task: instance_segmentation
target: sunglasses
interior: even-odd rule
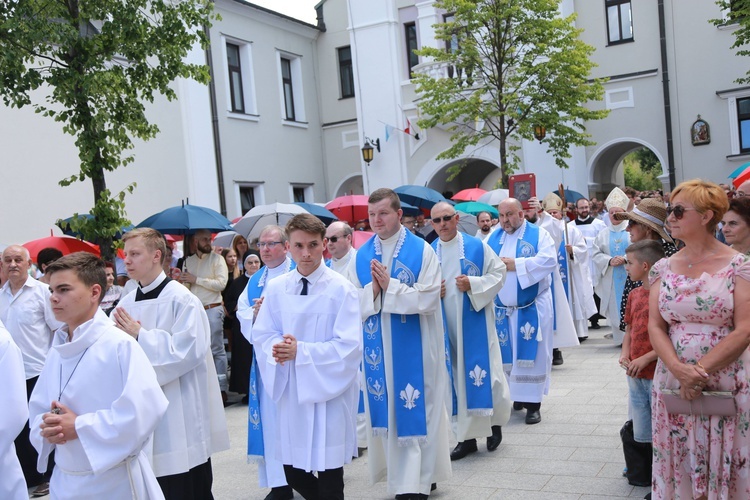
[[[695,208],[684,207],[680,205],[675,206],[669,206],[666,208],[667,216],[673,214],[675,219],[680,220],[684,217],[685,211],[692,210],[698,210]]]
[[[440,217],[432,218],[433,225],[434,224],[438,224],[442,221],[443,222],[448,222],[452,220],[457,214],[458,213],[454,213],[454,214]]]
[[[331,236],[333,237],[329,237],[328,240],[330,242],[335,243],[340,239],[342,239],[346,237],[344,236]]]

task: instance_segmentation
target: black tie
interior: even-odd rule
[[[307,295],[308,293],[308,283],[309,283],[307,279],[303,277],[301,280],[303,285],[302,288],[300,295]]]

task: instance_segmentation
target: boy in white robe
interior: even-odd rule
[[[169,403],[168,411],[154,432],[153,449],[153,469],[166,499],[199,500],[212,498],[212,472],[210,458],[212,454],[230,448],[223,405],[210,346],[210,330],[205,310],[199,299],[180,283],[167,278],[162,268],[166,247],[165,239],[159,232],[148,228],[137,228],[124,235],[126,267],[131,278],[138,280],[139,287],[122,299],[111,316],[117,326],[137,340],[156,372],[157,379]]]
[[[23,358],[21,352],[2,323],[0,321],[0,378],[3,382],[4,387],[0,394],[0,408],[4,408],[0,415],[0,498],[10,500],[28,500],[27,485],[15,450],[14,439],[21,431],[28,419],[28,409],[24,387],[25,377]]]
[[[103,261],[89,253],[79,252],[58,259],[46,269],[50,277],[51,303],[55,317],[67,325],[56,332],[45,364],[30,400],[31,440],[39,454],[38,470],[46,469],[48,455],[55,449],[55,466],[50,484],[51,497],[58,499],[101,498],[122,499],[137,498],[162,499],[162,494],[148,460],[147,453],[153,432],[166,410],[168,404],[147,358],[135,341],[116,328],[99,306],[106,287],[105,267]]]
[[[253,327],[253,340],[257,362],[265,388],[277,405],[276,450],[283,462],[288,484],[306,499],[344,500],[343,466],[357,454],[356,418],[359,389],[357,377],[361,356],[360,327],[358,299],[354,286],[339,274],[322,264],[326,228],[320,220],[310,214],[298,214],[289,221],[286,228],[292,257],[297,264],[296,269],[271,281],[266,287],[264,301]]]

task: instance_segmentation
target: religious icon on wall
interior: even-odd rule
[[[693,146],[700,145],[709,144],[711,140],[710,135],[710,129],[709,124],[705,121],[701,119],[700,115],[698,115],[697,120],[692,124],[691,129],[691,138]]]

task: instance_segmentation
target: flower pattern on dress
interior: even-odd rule
[[[653,385],[652,412],[654,458],[653,467],[653,498],[666,499],[691,499],[705,496],[709,499],[750,498],[750,351],[746,350],[737,360],[709,377],[706,390],[734,392],[738,412],[735,417],[672,415],[667,413],[661,395],[662,389],[679,389],[679,383],[662,362],[658,360]],[[658,303],[660,313],[668,325],[670,338],[681,362],[696,364],[733,329],[735,275],[750,280],[750,265],[745,256],[737,254],[726,267],[713,274],[703,273],[699,278],[691,278],[671,272],[668,259],[661,260],[651,269],[650,282],[661,279]]]

